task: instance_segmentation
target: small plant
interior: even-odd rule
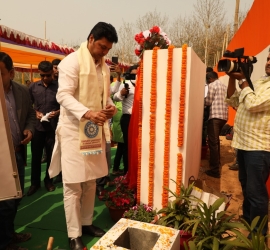
[[[142,205],[138,205],[134,206],[128,210],[124,213],[123,218],[131,219],[133,220],[150,223],[150,222],[154,221],[154,220],[157,215],[156,210],[153,210],[153,208],[144,204],[140,204]]]
[[[186,188],[182,183],[181,187],[181,191],[179,195],[166,188],[166,189],[173,195],[168,198],[176,198],[172,201],[168,203],[168,206],[161,209],[158,212],[161,216],[158,221],[157,224],[178,229],[180,229],[180,227],[184,222],[188,222],[192,218],[193,214],[193,205],[192,207],[193,202],[199,203],[197,202],[201,201],[196,197],[190,194],[192,193],[193,187],[193,183]]]
[[[116,186],[115,190],[109,191],[105,191],[104,195],[105,201],[106,206],[111,208],[118,209],[128,209],[134,205],[136,197],[135,196],[135,190],[128,188],[126,180],[126,176],[121,176],[119,177],[114,179],[114,183]]]
[[[186,231],[192,228],[192,241],[188,242],[189,249],[185,243],[185,249],[196,250],[206,249],[217,250],[223,249],[224,250],[231,249],[235,246],[242,246],[245,244],[240,244],[239,241],[234,241],[236,238],[236,233],[240,233],[239,228],[245,229],[245,227],[242,223],[238,222],[230,222],[236,216],[234,215],[227,216],[225,211],[217,212],[224,201],[224,198],[218,198],[213,204],[208,207],[206,203],[202,203],[198,205],[197,210],[197,218],[184,223],[181,227],[186,227]]]
[[[268,221],[268,216],[266,215],[258,226],[257,225],[259,221],[260,217],[258,216],[254,218],[250,225],[243,219],[241,219],[241,221],[249,232],[249,236],[247,237],[240,232],[238,231],[234,232],[237,236],[237,246],[241,246],[243,250],[244,249],[248,249],[265,250],[269,250],[266,243],[266,239],[270,237],[270,235],[263,235],[263,230],[265,226]]]

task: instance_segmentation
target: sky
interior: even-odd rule
[[[86,40],[89,33],[92,28],[97,22],[102,21],[110,23],[118,30],[124,22],[135,23],[138,18],[143,16],[147,13],[155,10],[162,15],[168,15],[171,22],[179,16],[189,16],[194,10],[194,4],[196,4],[197,0],[134,0],[66,0],[49,0],[45,1],[27,0],[0,0],[0,25],[4,25],[27,34],[44,39],[46,34],[46,38],[55,43],[60,44],[77,45]],[[226,13],[229,20],[233,20],[236,0],[223,0]],[[248,9],[252,6],[253,0],[240,0],[240,10],[244,11]]]

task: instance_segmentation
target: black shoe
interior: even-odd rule
[[[69,246],[71,250],[84,250],[86,248],[82,241],[81,237],[76,237],[78,238],[70,239],[69,237]]]
[[[62,183],[62,174],[58,174],[55,178],[53,183],[55,184],[60,183]]]
[[[44,182],[45,187],[49,193],[50,192],[51,192],[55,190],[55,187],[52,182]]]
[[[96,195],[99,196],[103,196],[104,194],[104,189],[105,191],[104,187],[99,185],[100,186],[96,186]]]
[[[28,241],[31,237],[32,236],[31,233],[16,233],[16,232],[13,234],[12,243],[20,243]]]
[[[88,225],[86,226],[82,226],[82,233],[85,234],[96,237],[102,237],[105,233],[105,231],[93,225]]]
[[[208,174],[206,175],[216,178],[220,178],[220,173],[219,172],[215,172],[212,170],[208,170],[204,172],[206,173],[204,174]]]
[[[230,170],[235,170],[235,171],[239,170],[239,165],[236,163],[230,166],[229,167]]]
[[[27,193],[27,196],[30,196],[37,192],[37,191],[40,187],[40,185],[31,185]]]

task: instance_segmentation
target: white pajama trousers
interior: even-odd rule
[[[94,210],[95,197],[96,187],[96,179],[88,181],[81,183],[63,183],[64,204],[65,214],[67,227],[68,237],[71,238],[76,238],[82,236],[82,225],[92,225],[93,216]]]

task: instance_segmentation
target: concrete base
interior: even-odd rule
[[[179,230],[153,224],[135,221],[127,219],[121,218],[98,242],[89,249],[92,250],[110,249],[121,250],[127,249],[134,250],[164,250],[162,249],[171,250],[180,250],[180,237]]]

